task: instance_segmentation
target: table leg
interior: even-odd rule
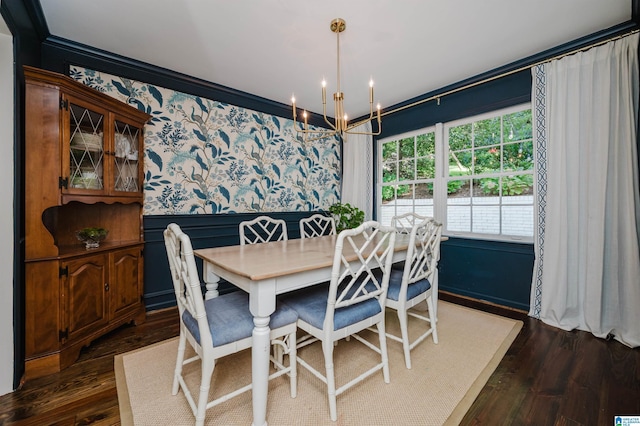
[[[252,352],[252,381],[253,387],[252,391],[253,401],[253,426],[266,426],[266,412],[268,389],[269,363],[270,349],[270,339],[269,316],[265,317],[254,317],[254,322]]]
[[[205,301],[219,296],[218,288],[220,277],[214,273],[210,263],[205,261],[203,264],[203,279],[206,284],[205,286],[207,290],[205,294]]]
[[[276,290],[275,279],[258,282],[252,282],[249,287],[250,303],[250,309],[254,319],[254,327],[252,335],[252,382],[253,426],[266,426],[266,410],[268,394],[268,381],[270,361],[270,332],[269,323],[271,314],[275,311],[276,303]]]

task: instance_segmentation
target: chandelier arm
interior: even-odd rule
[[[298,133],[301,133],[306,135],[310,135],[317,134],[321,136],[319,137],[327,137],[338,133],[337,131],[333,130],[298,130]]]
[[[298,122],[294,116],[293,125],[293,129],[298,133],[308,134],[321,133],[328,135],[337,133],[335,129],[329,130],[319,130],[309,129],[301,127],[298,126]],[[324,136],[322,137],[326,137],[328,136]]]
[[[348,129],[350,129],[366,123],[372,121],[374,121],[374,117],[373,112],[370,112],[370,113],[369,117],[366,118],[354,123],[350,124],[347,128]]]
[[[375,133],[374,131],[368,132],[356,132],[352,130],[368,122],[374,121],[370,118],[368,119],[361,120],[349,126],[344,132],[344,133],[353,134],[358,134],[376,136],[381,134],[381,123],[382,122],[378,121],[378,129]]]
[[[324,135],[320,137],[326,137],[339,133],[337,132],[338,131],[326,129],[328,130],[320,130],[308,129],[296,128],[294,123],[294,129],[297,133],[301,133],[306,135],[309,134],[320,134]]]
[[[335,126],[338,125],[339,125],[337,118],[336,120],[336,125],[334,125],[334,124],[330,122],[326,116],[325,114],[324,119],[324,121],[330,126],[333,131],[338,132],[341,130],[337,127]]]
[[[329,134],[330,135],[319,135],[315,137],[311,138],[307,138],[305,134],[304,140],[305,143],[308,143],[328,138],[338,134],[337,132],[333,132],[333,135]]]
[[[381,129],[380,129],[376,132],[356,132],[349,130],[344,132],[347,134],[354,135],[356,135],[354,134],[373,136],[377,136],[381,134]]]
[[[326,123],[330,126],[333,131],[339,131],[339,129],[332,123],[328,120],[326,113],[326,101],[323,105],[323,116],[325,123]],[[338,124],[337,120],[336,123],[337,124]]]
[[[346,130],[344,131],[351,133],[350,130],[368,122],[372,122],[374,121],[374,117],[373,112],[370,112],[370,113],[369,117],[361,120],[348,126]],[[381,127],[380,110],[377,110],[377,118],[376,120],[378,125],[378,129],[379,129],[377,133],[364,133],[366,134],[379,135],[381,132]]]

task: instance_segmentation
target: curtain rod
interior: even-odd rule
[[[486,83],[502,78],[539,65],[551,61],[555,60],[584,51],[633,34],[640,32],[640,29],[635,29],[626,33],[617,35],[601,41],[554,56],[553,57],[538,61],[532,64],[520,67],[516,69],[472,83],[420,100],[391,110],[382,112],[380,116],[385,116],[391,114],[434,100],[437,100],[439,105],[440,98]]]

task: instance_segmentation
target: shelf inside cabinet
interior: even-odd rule
[[[140,240],[118,241],[112,241],[107,239],[107,240],[101,242],[99,247],[96,248],[86,249],[84,243],[77,240],[77,244],[62,246],[59,247],[59,254],[58,258],[61,259],[98,253],[110,251],[114,249],[132,247],[143,244]]]
[[[102,146],[89,146],[73,145],[73,144],[69,146],[71,150],[79,152],[102,152],[103,150]]]
[[[64,252],[84,251],[83,243],[77,240],[76,232],[83,228],[97,227],[104,228],[108,231],[107,237],[101,244],[107,246],[143,242],[143,237],[140,222],[140,205],[136,203],[126,204],[117,203],[111,204],[100,202],[90,204],[74,201],[67,204],[46,209],[42,216],[43,223],[51,235],[60,255]]]

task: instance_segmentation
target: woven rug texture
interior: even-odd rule
[[[457,425],[467,411],[521,329],[522,322],[441,301],[438,306],[438,345],[429,337],[411,352],[412,370],[406,369],[401,343],[387,339],[391,382],[385,385],[381,370],[337,397],[338,421],[330,421],[325,385],[303,367],[298,368],[298,394],[295,399],[290,397],[288,376],[282,376],[269,382],[267,417],[268,425]],[[116,379],[122,425],[192,425],[194,417],[181,391],[176,396],[170,395],[178,340],[174,339],[117,356],[115,360]],[[333,353],[337,388],[379,361],[379,356],[354,339],[339,341]],[[247,350],[218,360],[212,382],[211,395],[218,395],[251,382],[251,352]],[[250,425],[252,420],[251,392],[247,392],[208,410],[206,425]],[[320,371],[325,371],[320,341],[298,351],[298,355]],[[185,366],[185,375],[194,395],[198,394],[199,362]],[[399,335],[398,319],[394,311],[387,311],[386,330]],[[409,332],[414,338],[426,324],[410,316]],[[361,335],[377,343],[377,335],[368,331]]]

